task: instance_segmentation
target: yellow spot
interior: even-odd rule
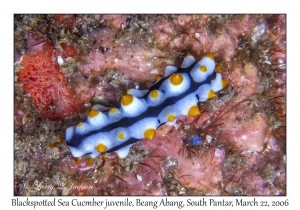
[[[80,128],[84,125],[81,123],[80,123],[76,126],[79,128]]]
[[[92,110],[88,113],[88,117],[91,118],[92,118],[98,115],[99,113],[99,111],[97,110]]]
[[[133,99],[133,96],[129,94],[127,94],[123,96],[121,100],[122,105],[126,106],[132,103]]]
[[[112,114],[116,112],[116,108],[112,108],[108,111]]]
[[[206,66],[202,66],[198,69],[201,71],[205,73],[207,70]]]
[[[212,53],[208,53],[204,55],[206,56],[204,57],[208,57],[212,59],[213,61],[214,59],[214,55]]]
[[[124,135],[123,133],[120,133],[118,136],[119,139],[123,140],[125,136]]]
[[[154,138],[156,134],[156,130],[154,129],[149,129],[145,131],[144,134],[144,138],[148,140],[150,140]]]
[[[223,66],[221,64],[217,64],[216,69],[215,67],[215,72],[220,73],[224,72],[223,71]]]
[[[101,158],[103,160],[107,159],[106,155],[102,155]]]
[[[99,143],[101,144],[98,144],[96,148],[99,153],[103,153],[106,152],[107,147],[103,144]]]
[[[81,161],[81,159],[79,158],[75,158],[75,164],[77,164],[78,165]]]
[[[170,122],[173,122],[175,120],[175,116],[172,114],[170,115],[169,115],[167,120]]]
[[[152,90],[150,94],[152,98],[157,98],[159,94],[157,90],[153,90],[153,92]]]
[[[119,160],[123,160],[125,158],[119,157],[118,158]]]
[[[222,88],[226,87],[226,86],[228,83],[228,81],[223,79],[222,80]]]
[[[153,74],[155,80],[158,80],[159,78],[159,74],[155,73],[156,74]]]
[[[173,74],[170,78],[170,80],[173,85],[177,85],[181,84],[183,80],[183,76],[181,74],[177,73]]]
[[[186,55],[186,57],[190,56],[194,56],[192,54],[188,52]]]
[[[189,109],[188,114],[188,116],[196,116],[200,114],[200,110],[199,110],[198,106],[193,106]]]
[[[94,159],[95,158],[90,158],[86,161],[86,165],[89,165],[93,163]]]
[[[211,99],[209,98],[214,98],[216,95],[214,91],[212,90],[210,90],[208,94],[208,98]]]

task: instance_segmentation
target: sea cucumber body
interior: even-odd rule
[[[170,125],[175,123],[177,117],[181,115],[194,116],[198,115],[200,112],[197,105],[198,101],[204,101],[215,96],[215,92],[219,91],[226,85],[226,81],[222,79],[222,74],[214,72],[215,64],[214,57],[210,53],[208,56],[204,56],[200,61],[196,62],[188,56],[186,58],[183,63],[185,68],[181,68],[162,79],[152,86],[147,93],[135,90],[128,91],[123,97],[119,108],[113,108],[106,112],[102,112],[96,109],[96,105],[90,112],[88,118],[85,122],[80,123],[76,126],[69,127],[66,131],[65,138],[71,152],[74,157],[80,157],[85,154],[89,154],[93,158],[101,154],[116,152],[120,158],[124,158],[128,155],[131,145],[144,138],[149,140],[154,138],[158,127],[166,123]]]

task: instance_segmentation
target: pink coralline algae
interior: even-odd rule
[[[14,18],[18,26],[15,30],[15,58],[22,58],[15,61],[16,73],[20,78],[15,81],[15,195],[252,195],[286,195],[286,21],[286,15],[207,15],[53,15],[51,21],[44,21],[51,16],[22,16]],[[66,128],[77,124],[85,119],[86,113],[94,104],[99,103],[106,106],[118,106],[120,98],[128,88],[148,89],[158,79],[163,77],[165,67],[169,65],[180,66],[185,54],[190,53],[198,59],[208,52],[214,55],[218,70],[228,82],[228,87],[219,92],[216,98],[198,104],[201,114],[195,117],[179,117],[174,126],[163,125],[157,131],[155,138],[151,140],[141,140],[133,145],[128,156],[120,161],[115,153],[93,159],[83,156],[80,160],[72,157],[67,146],[61,139]],[[22,69],[47,64],[34,62],[30,55],[37,55],[48,52],[42,50],[46,41],[51,43],[47,65],[52,65],[64,88],[67,92],[68,102],[58,103],[56,109],[62,111],[55,115],[38,114],[49,106],[38,99],[39,93],[31,92],[35,87],[27,88],[28,84],[22,80]],[[35,180],[57,187],[62,183],[67,187],[49,190],[23,189],[22,183]],[[201,139],[201,143],[194,144],[189,140],[195,136]],[[56,59],[59,54],[63,61],[59,66]],[[26,62],[30,57],[32,61],[28,67]],[[43,118],[56,119],[56,121],[48,121]],[[38,22],[48,23],[41,26]],[[70,186],[88,186],[84,188]],[[24,94],[24,90],[31,95]]]
[[[100,32],[96,32],[89,38],[96,41],[92,50],[92,51],[87,58],[87,64],[83,65],[80,69],[84,74],[89,74],[92,72],[103,71],[110,68],[115,68],[126,75],[127,78],[137,80],[143,81],[148,80],[154,81],[154,74],[158,72],[162,74],[161,65],[164,63],[157,58],[161,57],[165,57],[166,53],[159,50],[160,49],[153,48],[145,42],[137,43],[135,44],[136,40],[130,40],[130,38],[123,38],[116,40],[112,40],[112,32],[108,30],[101,30]],[[166,61],[164,65],[166,66]]]
[[[127,26],[127,18],[130,16],[124,15],[103,15],[102,17],[104,21],[110,22],[107,24],[109,24],[116,30],[124,30]]]
[[[169,128],[162,128],[155,142],[143,141],[142,143],[143,147],[151,151],[148,155],[149,159],[147,162],[155,169],[161,172],[163,177],[166,177],[166,171],[172,175],[174,179],[178,181],[182,186],[191,187],[200,191],[204,194],[217,195],[221,189],[219,184],[222,179],[222,166],[225,155],[224,149],[207,148],[205,149],[201,147],[203,151],[198,151],[194,148],[188,151],[191,148],[184,148],[184,144],[180,135],[177,130],[169,130]],[[186,157],[191,153],[192,157]],[[176,151],[176,156],[175,158],[174,151]],[[180,192],[184,194],[186,192]]]
[[[154,37],[158,45],[168,49],[177,50],[186,50],[200,56],[204,52],[215,52],[215,56],[221,58],[225,61],[230,61],[236,54],[236,49],[238,45],[238,35],[251,33],[255,24],[248,15],[239,19],[241,20],[230,19],[225,23],[222,18],[216,17],[212,17],[209,15],[181,15],[171,20],[166,20],[162,19],[157,21],[153,28]],[[225,33],[225,25],[228,30]],[[217,27],[218,25],[223,27]]]

